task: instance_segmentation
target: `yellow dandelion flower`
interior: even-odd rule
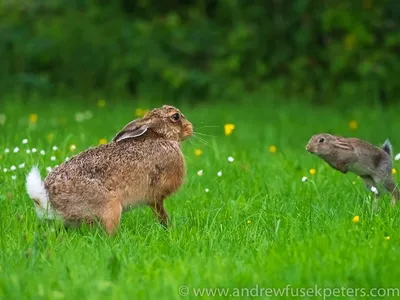
[[[135,113],[136,115],[136,117],[142,117],[146,115],[150,110],[148,109],[137,108]]]
[[[107,102],[103,99],[99,99],[97,103],[98,107],[102,108],[105,107],[106,103]]]
[[[99,144],[102,145],[107,143],[107,139],[103,138],[102,137],[99,141]]]
[[[271,145],[270,147],[269,145],[269,152],[274,153],[278,152],[277,151],[277,147],[275,145]]]
[[[72,144],[72,146],[71,144],[69,148],[71,152],[72,151],[76,150],[76,145]]]
[[[251,220],[249,220],[248,219],[247,224],[251,224]]]
[[[38,119],[38,115],[34,113],[32,114],[30,114],[29,117],[29,121],[31,124],[35,124],[36,123]]]
[[[358,216],[354,216],[352,220],[353,223],[358,223],[360,219],[360,217]]]
[[[231,135],[234,129],[235,129],[235,125],[233,124],[225,124],[224,127],[225,135],[227,136]]]
[[[202,150],[200,149],[196,149],[195,151],[195,155],[198,156],[200,156],[202,154]]]
[[[354,120],[351,120],[349,123],[349,128],[352,130],[356,130],[358,127],[358,122]]]
[[[313,168],[309,170],[309,173],[312,175],[316,174],[316,169]]]
[[[390,236],[385,236],[385,240],[390,240]]]
[[[135,113],[136,117],[142,117],[143,115],[143,109],[139,108],[137,108]]]
[[[392,172],[393,176],[395,174],[397,174],[397,170],[394,168],[393,167]]]

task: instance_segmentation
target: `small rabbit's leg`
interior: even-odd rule
[[[394,182],[392,178],[388,177],[384,182],[384,187],[392,194],[392,198],[391,205],[394,207],[399,199],[399,191],[397,186]]]
[[[336,169],[343,173],[343,174],[347,174],[348,172],[348,163],[344,161],[340,162],[336,164]]]
[[[394,207],[399,199],[399,191],[397,186],[393,179],[392,174],[392,169],[390,165],[384,165],[384,167],[380,169],[377,170],[379,171],[374,177],[374,181],[383,185],[386,190],[391,193],[392,197],[391,205]]]
[[[161,225],[166,228],[168,227],[168,215],[164,207],[163,202],[164,201],[157,201],[152,204],[152,208],[158,219]]]
[[[363,180],[366,188],[371,192],[372,192],[372,187],[376,187],[375,180],[374,182],[373,178],[367,175],[368,176],[360,176]],[[373,205],[373,209],[376,211],[378,211],[378,199],[380,195],[374,192]]]
[[[371,191],[371,188],[375,186],[375,182],[374,182],[373,178],[367,175],[365,176],[360,176],[364,182],[366,188],[370,191]]]
[[[122,211],[122,207],[119,201],[115,198],[111,198],[105,205],[101,218],[103,222],[104,226],[106,230],[109,235],[113,235],[117,229],[119,225]]]

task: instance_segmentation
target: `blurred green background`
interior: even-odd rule
[[[400,30],[400,0],[201,0],[197,1],[181,0],[158,1],[154,0],[84,0],[80,1],[54,0],[1,0],[0,5],[0,91],[2,95],[18,91],[60,94],[73,92],[88,96],[94,92],[152,98],[168,97],[190,101],[209,99],[237,99],[237,94],[259,91],[269,87],[286,97],[294,96],[320,103],[336,101],[370,101],[387,103],[395,101],[400,88]]]

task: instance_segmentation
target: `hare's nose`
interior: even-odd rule
[[[309,149],[310,151],[310,146],[308,144],[306,147],[307,152]]]

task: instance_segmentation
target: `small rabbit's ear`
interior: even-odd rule
[[[132,122],[126,125],[113,139],[114,142],[118,142],[122,140],[133,138],[143,135],[148,129],[148,125],[137,121],[132,121]]]
[[[342,149],[354,151],[354,147],[349,143],[344,141],[337,140],[337,141],[334,145],[337,147]]]

